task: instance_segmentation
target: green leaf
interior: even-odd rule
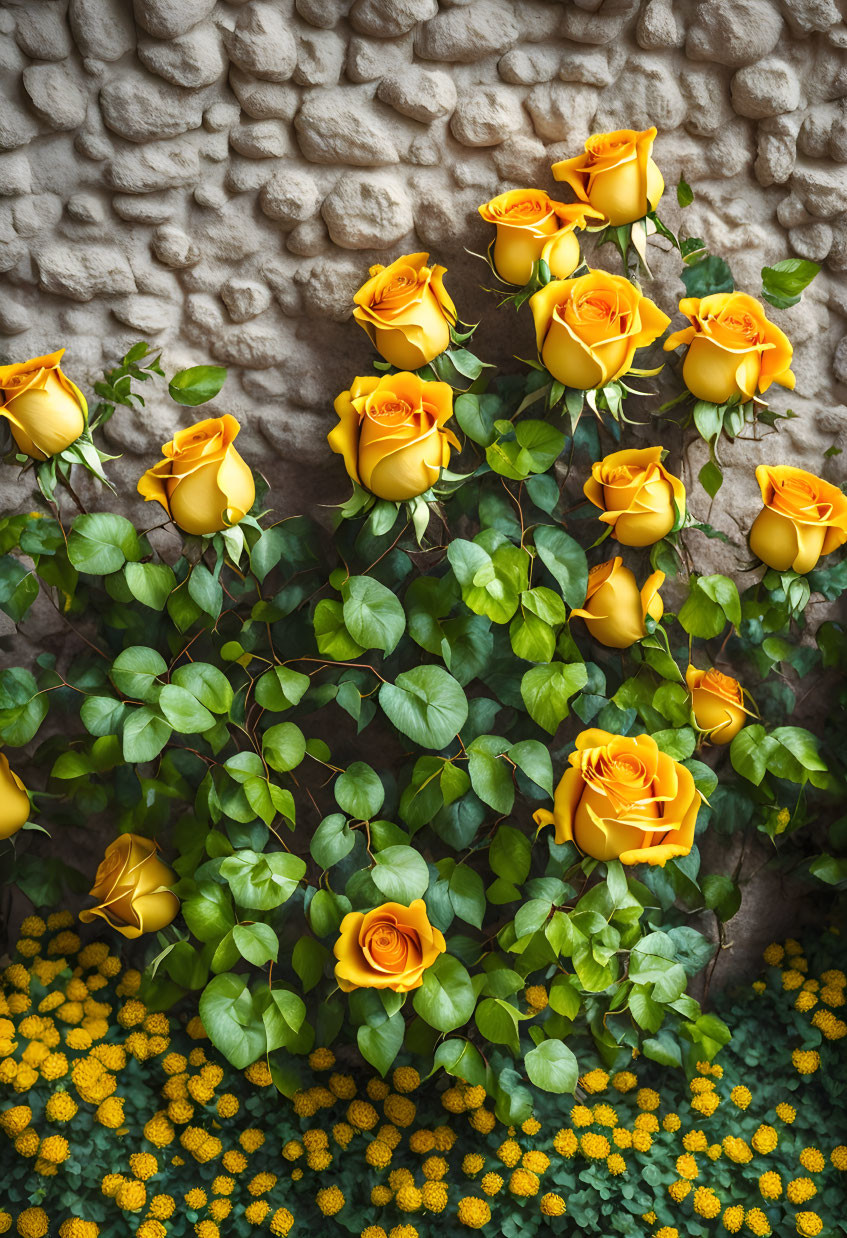
[[[457,916],[478,929],[482,929],[486,900],[482,878],[476,871],[465,864],[457,864],[450,876],[448,884],[448,893],[451,905]]]
[[[195,407],[212,400],[221,390],[227,377],[227,371],[224,367],[210,366],[195,366],[175,373],[169,383],[168,389],[171,397],[176,403],[186,406]]]
[[[229,893],[224,887],[212,882],[201,882],[196,893],[182,901],[181,913],[191,933],[202,942],[218,941],[234,927],[236,922]]]
[[[233,697],[232,687],[223,672],[213,665],[201,662],[191,662],[178,667],[171,677],[172,683],[190,692],[201,704],[214,713],[225,714],[231,708]]]
[[[306,740],[300,728],[291,722],[284,722],[268,728],[262,736],[262,747],[263,755],[270,767],[279,772],[287,772],[296,768],[302,761],[306,752]]]
[[[454,413],[459,426],[466,435],[479,445],[486,447],[494,441],[495,435],[493,421],[499,410],[499,400],[496,396],[465,393],[458,396],[454,405]]]
[[[379,694],[380,705],[394,726],[420,746],[433,749],[443,749],[457,734],[468,717],[468,703],[464,691],[455,679],[442,667],[423,665],[398,675],[394,684],[382,683]]]
[[[458,538],[453,540],[448,547],[448,559],[461,588],[464,602],[476,614],[484,615],[496,623],[507,623],[515,613],[522,593],[527,589],[530,557],[526,551],[511,544],[495,530],[487,529],[472,542]]]
[[[171,726],[160,716],[147,706],[131,710],[123,726],[122,746],[124,761],[136,764],[143,764],[156,758],[164,747],[171,735]]]
[[[587,560],[584,550],[562,530],[550,525],[540,525],[534,531],[533,536],[538,555],[559,585],[565,602],[572,608],[582,607],[587,592],[588,572]]]
[[[384,848],[375,855],[375,866],[370,873],[373,883],[388,900],[408,904],[417,899],[422,898],[429,884],[429,871],[426,861],[414,848],[400,844]]]
[[[459,960],[447,954],[441,954],[432,966],[424,972],[421,986],[414,991],[413,1004],[416,1013],[430,1026],[443,1033],[451,1031],[466,1024],[473,1012],[476,999],[474,988],[467,970]]]
[[[363,762],[354,762],[336,780],[334,791],[336,802],[348,816],[363,820],[369,820],[377,816],[384,802],[385,794],[382,782],[378,775],[370,766]]]
[[[494,998],[485,998],[474,1011],[475,1022],[482,1036],[491,1043],[507,1045],[517,1053],[519,1049],[518,1038],[519,1013],[514,1006],[502,999]]]
[[[124,517],[107,513],[91,513],[78,516],[74,520],[68,539],[68,557],[72,565],[79,571],[94,575],[105,575],[119,570],[127,560],[135,561],[141,558],[142,550],[141,543],[132,523]]]
[[[279,712],[297,704],[311,685],[309,677],[286,666],[277,666],[264,674],[256,681],[255,692],[255,699],[264,708]]]
[[[729,921],[738,911],[741,904],[741,891],[733,880],[725,874],[713,873],[706,876],[702,879],[701,886],[706,906],[716,911],[722,921]]]
[[[498,827],[489,848],[489,861],[492,871],[498,876],[515,885],[520,885],[528,877],[531,860],[531,844],[526,835],[512,826],[503,824]]]
[[[267,1050],[271,1052],[280,1047],[292,1047],[304,1023],[306,1015],[306,1008],[301,998],[293,992],[287,989],[280,988],[270,991],[270,1003],[263,1009],[263,1021],[267,1038]]]
[[[705,577],[692,577],[689,595],[678,612],[678,618],[685,631],[696,638],[707,639],[717,636],[723,629],[727,621],[738,627],[741,622],[741,606],[737,588],[734,582],[721,574]]]
[[[486,1069],[480,1052],[466,1039],[449,1039],[440,1043],[435,1052],[433,1060],[433,1074],[440,1066],[448,1073],[463,1080],[472,1085],[484,1085],[486,1078]]]
[[[202,732],[214,726],[215,722],[214,716],[187,690],[175,684],[169,684],[162,687],[157,704],[168,722],[177,732],[189,734]]]
[[[577,1060],[574,1054],[560,1039],[547,1039],[526,1054],[524,1062],[528,1077],[533,1084],[545,1091],[561,1094],[573,1094],[579,1075]]]
[[[548,747],[537,740],[523,740],[511,746],[507,751],[507,755],[529,779],[551,796],[553,795],[553,777],[552,762]]]
[[[236,1069],[244,1069],[266,1051],[266,1038],[262,1017],[254,1002],[246,977],[227,973],[216,977],[210,981],[200,997],[199,1012],[204,1027],[212,1042]]]
[[[685,267],[681,273],[681,278],[685,286],[687,296],[701,298],[716,293],[734,291],[735,283],[731,269],[723,259],[714,255],[708,254],[700,260]]]
[[[261,854],[248,849],[243,849],[222,860],[220,868],[221,875],[228,883],[236,902],[243,907],[261,910],[270,910],[284,904],[293,893],[306,871],[306,864],[300,857],[281,851]]]
[[[521,681],[521,696],[531,719],[551,734],[555,734],[561,722],[569,715],[569,700],[588,683],[588,675],[584,663],[565,664],[558,661],[549,664],[533,667],[524,674]]]
[[[312,857],[324,870],[341,861],[355,846],[355,837],[342,813],[335,813],[324,818],[312,836],[310,847]]]
[[[677,186],[677,202],[680,207],[684,208],[692,204],[694,200],[694,193],[689,184],[681,176]]]
[[[663,1023],[665,1015],[661,1005],[652,998],[649,993],[649,985],[635,985],[630,993],[628,1005],[633,1018],[640,1028],[651,1033],[657,1032]]]
[[[787,308],[797,303],[803,291],[819,273],[822,268],[816,263],[802,258],[793,258],[780,261],[771,266],[762,267],[762,297],[778,308]]]
[[[117,733],[126,711],[126,706],[114,698],[102,696],[91,696],[85,698],[80,708],[80,717],[87,730],[93,735],[98,737]]]
[[[188,579],[188,591],[191,599],[201,610],[216,619],[220,613],[223,601],[223,592],[220,583],[203,563],[196,563]]]
[[[515,793],[511,770],[499,756],[508,746],[508,741],[496,736],[482,735],[468,745],[468,771],[473,789],[482,801],[501,815],[508,814],[512,809]]]
[[[241,956],[256,966],[261,966],[272,960],[276,962],[278,958],[279,942],[275,931],[267,924],[257,922],[250,924],[240,924],[235,926],[232,931],[233,940]]]
[[[345,625],[352,638],[364,649],[378,648],[389,654],[393,651],[405,631],[406,621],[403,607],[393,592],[378,581],[368,576],[354,576],[345,581],[341,588],[343,603],[342,612]]]
[[[120,653],[115,659],[111,667],[110,676],[118,690],[129,697],[145,701],[155,701],[159,694],[159,686],[154,684],[156,679],[167,674],[167,663],[156,650],[142,646],[131,646]]]
[[[132,562],[124,565],[124,577],[129,588],[134,597],[143,604],[155,610],[162,610],[171,592],[176,586],[176,578],[172,569],[164,564],[142,563]]]
[[[325,964],[330,956],[325,947],[314,938],[309,936],[303,936],[297,942],[292,953],[292,967],[302,983],[304,992],[308,992],[317,985],[323,976]]]
[[[405,1022],[401,1013],[397,1011],[383,1022],[377,1025],[362,1025],[357,1030],[357,1042],[360,1053],[383,1077],[397,1057],[403,1042],[405,1031]]]
[[[323,598],[316,606],[313,618],[313,624],[318,650],[324,656],[333,660],[346,661],[355,659],[364,652],[363,647],[356,642],[350,634],[344,622],[342,603],[335,600]]]

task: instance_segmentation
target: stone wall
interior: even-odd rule
[[[66,344],[66,370],[84,386],[140,336],[163,348],[169,368],[210,360],[230,366],[230,378],[213,407],[243,420],[242,452],[276,484],[275,504],[286,511],[345,497],[347,481],[325,445],[333,395],[371,358],[366,335],[349,321],[350,297],[371,263],[424,247],[451,269],[447,281],[465,320],[482,319],[476,350],[503,365],[532,352],[529,315],[516,320],[479,289],[486,269],[463,251],[483,249],[489,235],[475,207],[504,188],[535,183],[552,190],[549,163],[578,151],[590,131],[658,125],[656,155],[670,187],[661,214],[729,259],[739,285],[756,293],[762,264],[797,253],[825,265],[800,306],[775,316],[795,341],[798,391],[775,399],[801,416],[759,446],[736,444],[718,519],[748,522],[754,501],[753,456],[821,467],[825,448],[845,444],[847,200],[847,0],[564,0],[246,0],[5,0],[0,7],[0,271],[0,354],[19,360]],[[107,445],[124,456],[114,467],[127,483],[119,502],[134,508],[133,482],[176,426],[194,418],[160,396],[138,415],[122,409],[106,429]],[[682,292],[678,260],[658,244],[651,295],[671,312]],[[4,509],[28,502],[10,469],[2,479]],[[683,173],[697,198],[682,216],[672,189]],[[838,455],[825,467],[838,480]]]

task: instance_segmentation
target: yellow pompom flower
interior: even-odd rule
[[[70,1151],[68,1141],[64,1136],[56,1135],[50,1135],[42,1141],[39,1150],[39,1156],[44,1160],[57,1165],[62,1163],[68,1158]]]
[[[554,1217],[563,1216],[566,1212],[566,1202],[562,1196],[553,1192],[549,1192],[543,1196],[539,1202],[539,1210],[543,1216]]]
[[[623,1157],[618,1153],[612,1153],[606,1160],[607,1170],[614,1176],[618,1176],[627,1172],[627,1166]]]
[[[508,1139],[501,1144],[497,1150],[497,1156],[507,1168],[512,1168],[517,1165],[521,1158],[522,1152],[519,1144],[513,1139]]]
[[[793,1179],[787,1184],[786,1191],[786,1195],[790,1203],[798,1205],[806,1202],[817,1194],[817,1188],[811,1178],[803,1176]]]
[[[738,1085],[731,1090],[730,1095],[730,1099],[736,1106],[739,1110],[746,1110],[752,1100],[752,1093],[746,1086]]]
[[[17,1105],[0,1113],[0,1128],[10,1137],[16,1136],[28,1127],[32,1119],[32,1109],[27,1105]]]
[[[248,1205],[245,1210],[245,1218],[253,1225],[257,1226],[262,1224],[265,1218],[270,1211],[270,1205],[264,1200],[259,1200]]]
[[[628,1128],[616,1127],[612,1132],[612,1140],[616,1147],[625,1149],[633,1146],[633,1133]]]
[[[263,1132],[257,1128],[249,1128],[239,1134],[239,1142],[242,1148],[246,1153],[251,1154],[259,1150],[265,1142],[265,1136]]]
[[[354,1100],[349,1106],[347,1112],[347,1121],[354,1127],[360,1130],[372,1130],[379,1120],[379,1116],[375,1108],[369,1102],[361,1100]]]
[[[151,1153],[142,1152],[131,1154],[129,1159],[130,1167],[135,1177],[142,1181],[146,1181],[158,1172],[158,1163],[155,1157]]]
[[[466,1177],[474,1177],[484,1168],[485,1162],[485,1157],[476,1153],[471,1153],[466,1155],[463,1159],[461,1168]]]
[[[593,1111],[593,1119],[595,1124],[611,1128],[618,1126],[619,1118],[617,1112],[610,1104],[599,1104],[594,1106]]]
[[[589,1131],[580,1138],[580,1151],[589,1159],[605,1159],[609,1156],[611,1149],[608,1139],[604,1136]]]
[[[94,1221],[88,1221],[78,1218],[68,1218],[61,1225],[58,1232],[59,1238],[98,1238],[99,1232],[99,1227]]]
[[[802,1238],[814,1238],[822,1232],[823,1227],[823,1223],[819,1215],[812,1211],[802,1211],[796,1215],[795,1220],[797,1234],[802,1236]]]
[[[697,1130],[693,1130],[686,1133],[683,1138],[683,1146],[686,1151],[690,1152],[705,1151],[708,1146],[708,1140],[704,1132]]]
[[[537,1195],[540,1188],[540,1180],[537,1174],[522,1167],[513,1170],[509,1182],[509,1191],[518,1197],[527,1198]]]
[[[847,1146],[843,1145],[838,1145],[833,1150],[830,1157],[833,1167],[837,1170],[843,1172],[847,1171]]]
[[[693,1209],[696,1214],[706,1219],[714,1219],[720,1215],[721,1207],[720,1199],[714,1191],[709,1188],[700,1186],[695,1189],[693,1199]]]
[[[187,1206],[194,1210],[198,1210],[204,1207],[207,1202],[207,1196],[205,1191],[201,1188],[191,1188],[184,1196],[184,1200]]]
[[[678,1180],[668,1185],[668,1192],[672,1199],[676,1203],[680,1203],[687,1197],[691,1190],[691,1183],[685,1180]]]
[[[149,1204],[149,1212],[152,1217],[159,1220],[165,1220],[172,1216],[176,1208],[176,1203],[173,1197],[168,1194],[157,1194],[151,1200]]]
[[[778,1172],[771,1170],[761,1175],[758,1181],[760,1192],[763,1198],[771,1200],[781,1198],[783,1186],[781,1177]]]
[[[805,1076],[810,1075],[816,1072],[820,1065],[820,1056],[818,1052],[814,1050],[807,1050],[795,1049],[792,1054],[792,1063],[799,1074]]]
[[[459,1222],[471,1229],[482,1229],[491,1219],[491,1211],[489,1205],[483,1200],[476,1197],[468,1196],[459,1200],[457,1214]]]
[[[593,1121],[593,1116],[591,1110],[586,1106],[579,1104],[572,1107],[570,1113],[570,1118],[574,1127],[578,1128],[590,1126]]]
[[[696,1179],[699,1175],[699,1171],[695,1157],[687,1152],[677,1157],[676,1162],[676,1171],[680,1177],[690,1180]]]
[[[448,1200],[448,1192],[447,1187],[444,1183],[440,1182],[425,1182],[420,1190],[423,1208],[433,1213],[441,1213],[446,1208]]]
[[[648,1088],[639,1088],[636,1094],[636,1104],[638,1108],[644,1111],[652,1111],[658,1108],[661,1102],[661,1098],[655,1090]]]
[[[526,1152],[522,1158],[522,1162],[523,1167],[537,1174],[543,1174],[549,1167],[550,1163],[550,1159],[542,1150],[532,1149]]]
[[[609,1084],[610,1078],[609,1074],[600,1068],[596,1068],[581,1077],[580,1081],[585,1091],[591,1094],[597,1094],[606,1090]]]
[[[611,1081],[612,1087],[620,1093],[624,1094],[634,1089],[637,1085],[637,1077],[633,1072],[627,1071],[620,1071],[611,1076]]]
[[[775,1106],[775,1113],[780,1120],[787,1124],[792,1124],[796,1118],[796,1109],[789,1104],[781,1102]]]
[[[553,1145],[556,1152],[560,1155],[568,1159],[572,1158],[576,1153],[578,1146],[578,1139],[573,1130],[563,1128],[559,1130],[554,1138]]]
[[[810,1172],[822,1172],[826,1166],[826,1161],[819,1149],[812,1147],[806,1147],[799,1153],[799,1161],[803,1168]]]
[[[219,1238],[220,1231],[217,1225],[211,1219],[203,1219],[194,1224],[194,1229],[196,1238]]]
[[[771,1153],[777,1146],[779,1137],[775,1129],[771,1126],[767,1124],[760,1124],[751,1139],[751,1144],[755,1151],[763,1155]]]
[[[145,1207],[147,1201],[146,1190],[142,1182],[132,1179],[125,1179],[119,1186],[114,1197],[117,1205],[121,1210],[131,1212],[139,1211]]]
[[[655,1238],[679,1238],[679,1232],[676,1227],[670,1226],[662,1226],[657,1232],[656,1230]]]
[[[744,1221],[744,1209],[742,1205],[732,1205],[724,1210],[722,1221],[723,1228],[729,1233],[738,1233],[742,1228]]]
[[[48,1233],[49,1225],[49,1220],[45,1211],[39,1207],[30,1207],[19,1214],[17,1221],[17,1231],[21,1238],[43,1238]]]
[[[365,1154],[365,1159],[368,1164],[377,1169],[384,1169],[389,1165],[392,1159],[392,1151],[390,1147],[380,1139],[374,1139],[367,1146]]]
[[[326,1216],[334,1216],[345,1206],[345,1198],[339,1187],[333,1186],[318,1191],[316,1195],[316,1202],[321,1212]]]
[[[282,1238],[289,1234],[294,1224],[294,1216],[286,1207],[281,1207],[274,1212],[271,1219],[269,1228],[272,1235],[276,1235]]]
[[[393,1193],[389,1187],[379,1184],[372,1188],[370,1197],[371,1203],[375,1206],[382,1207],[387,1205],[393,1197]]]
[[[755,1238],[768,1238],[772,1233],[770,1225],[764,1213],[757,1207],[746,1211],[744,1218],[745,1224]]]
[[[739,1137],[733,1136],[726,1136],[722,1142],[723,1151],[729,1159],[736,1163],[741,1164],[749,1163],[752,1159],[753,1155],[752,1151],[746,1141]]]
[[[424,1178],[428,1181],[434,1181],[439,1180],[447,1174],[449,1167],[448,1163],[442,1156],[429,1156],[422,1164],[421,1168]]]
[[[392,1084],[396,1092],[401,1093],[409,1093],[415,1090],[420,1086],[421,1078],[419,1073],[414,1067],[406,1066],[395,1068],[392,1075]]]

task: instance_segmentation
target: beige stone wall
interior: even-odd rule
[[[475,207],[504,188],[534,183],[552,189],[550,161],[577,152],[591,130],[658,125],[656,154],[670,188],[660,213],[728,259],[740,286],[756,293],[762,264],[798,253],[825,266],[800,306],[775,316],[796,343],[797,394],[775,398],[801,415],[761,445],[736,444],[715,522],[748,524],[756,490],[750,465],[762,458],[821,468],[825,448],[845,445],[847,362],[847,32],[845,0],[514,0],[228,0],[6,0],[0,7],[0,281],[0,352],[13,361],[67,345],[66,370],[84,386],[140,336],[162,348],[169,369],[210,360],[230,366],[230,378],[213,407],[243,420],[243,452],[275,482],[275,503],[287,510],[344,497],[347,484],[324,442],[335,392],[370,361],[368,339],[349,319],[350,296],[372,262],[424,247],[450,268],[448,283],[465,319],[482,321],[476,350],[503,365],[533,349],[528,313],[501,312],[479,287],[488,272],[463,249],[482,249],[489,237]],[[121,506],[132,511],[134,480],[173,429],[193,418],[160,395],[141,414],[120,410],[105,432],[109,449],[120,452]],[[683,291],[677,259],[659,244],[650,294],[671,313]],[[10,470],[1,479],[5,508],[29,502]],[[673,187],[682,173],[697,197],[685,214],[677,209]],[[832,481],[843,475],[842,456],[825,464]],[[617,269],[609,247],[600,260]]]

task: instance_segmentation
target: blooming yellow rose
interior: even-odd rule
[[[588,500],[604,512],[598,519],[611,526],[613,536],[624,545],[638,547],[650,546],[664,537],[684,518],[686,498],[685,488],[679,479],[667,471],[661,462],[663,448],[658,446],[644,449],[633,449],[616,452],[593,464],[591,477],[584,484],[584,492]]]
[[[670,335],[663,345],[666,352],[684,344],[688,347],[682,372],[686,387],[697,399],[720,405],[735,397],[746,403],[755,396],[757,389],[763,393],[775,382],[793,391],[796,379],[790,368],[793,352],[791,343],[782,331],[769,321],[762,306],[754,298],[739,292],[713,294],[703,298],[685,298],[679,302],[679,311],[691,320],[692,325]]]
[[[342,920],[334,950],[336,959],[335,974],[340,988],[346,992],[359,988],[391,989],[397,992],[407,992],[420,986],[424,972],[447,947],[443,934],[429,923],[424,900],[416,899],[408,906],[393,902],[388,902],[366,913],[350,912]]]
[[[601,213],[584,203],[564,204],[551,200],[545,191],[534,189],[515,189],[503,193],[478,208],[483,219],[497,227],[493,249],[493,262],[499,276],[506,282],[522,286],[531,278],[533,263],[543,258],[555,278],[568,278],[580,263],[580,249],[575,230],[585,227],[586,220],[602,218]]]
[[[11,768],[5,754],[0,753],[0,839],[5,839],[10,837],[21,829],[30,816],[30,800],[23,782]]]
[[[632,367],[635,351],[654,342],[669,325],[670,319],[625,278],[600,270],[593,270],[574,279],[552,281],[528,299],[535,323],[538,356],[553,376],[567,387],[584,390],[598,388],[626,375]]]
[[[552,165],[553,178],[568,184],[580,200],[598,210],[610,225],[619,226],[637,221],[656,208],[664,190],[664,179],[651,155],[657,129],[652,127],[644,131],[623,130],[590,136],[585,145],[585,154]]]
[[[687,855],[691,850],[701,797],[690,771],[661,751],[652,736],[623,737],[593,727],[576,736],[576,750],[569,758],[570,766],[556,788],[553,813],[542,809],[533,814],[537,825],[554,824],[556,843],[574,842],[582,853],[602,861],[617,859],[628,865],[643,863],[662,866],[671,858]]]
[[[233,445],[240,428],[238,421],[228,413],[221,417],[207,419],[176,433],[173,440],[163,445],[162,450],[165,459],[147,471],[139,480],[138,491],[146,501],[159,501],[176,524],[189,534],[212,534],[239,522],[250,509],[255,499],[255,487],[252,472]]]
[[[743,691],[738,681],[714,668],[704,671],[689,665],[686,674],[686,682],[690,695],[692,709],[697,726],[708,734],[709,742],[715,745],[729,744],[746,723],[749,712],[744,705]]]
[[[444,267],[427,265],[429,256],[426,252],[402,256],[387,267],[378,264],[370,268],[370,279],[355,293],[353,317],[363,328],[382,357],[399,370],[418,370],[444,351],[450,343],[450,327],[456,323],[457,316],[454,304],[443,286]]]
[[[591,568],[589,573],[587,595],[584,607],[571,612],[572,616],[582,618],[591,635],[602,644],[614,648],[627,648],[646,635],[645,620],[649,616],[658,623],[665,611],[659,590],[666,576],[660,571],[653,572],[639,591],[634,575],[622,562],[620,556]]]
[[[65,350],[61,349],[54,353],[23,362],[0,367],[0,415],[8,420],[12,434],[20,451],[37,460],[44,460],[59,453],[76,441],[86,427],[87,403],[82,393],[62,371],[59,365]]]
[[[342,455],[349,476],[381,499],[403,501],[424,493],[437,481],[441,470],[449,463],[451,445],[459,450],[461,445],[445,424],[452,416],[452,389],[447,383],[421,380],[416,373],[401,372],[381,377],[357,377],[349,390],[339,394],[334,405],[340,423],[327,435],[332,451]]]
[[[761,465],[755,470],[764,506],[754,522],[749,537],[751,550],[762,562],[780,572],[792,569],[799,573],[807,573],[814,568],[820,556],[828,554],[847,541],[847,496],[837,487],[810,473],[795,467]]]
[[[90,896],[98,900],[99,906],[79,912],[79,919],[87,923],[99,916],[126,938],[136,938],[144,933],[160,931],[174,919],[179,910],[179,900],[170,888],[176,881],[175,873],[157,858],[157,843],[138,834],[122,834],[107,846],[104,857],[97,870]]]

